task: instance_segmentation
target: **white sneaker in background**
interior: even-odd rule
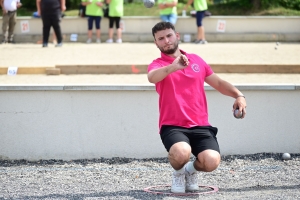
[[[206,44],[209,43],[205,40],[197,40],[196,39],[195,44]]]
[[[113,39],[108,39],[107,38],[106,43],[113,43]]]
[[[122,43],[122,39],[118,39],[117,38],[116,43]]]
[[[90,44],[92,41],[90,38],[85,42],[88,44]]]
[[[96,43],[101,43],[101,41],[102,40],[98,39],[97,38]]]
[[[171,192],[174,193],[185,193],[185,173],[183,172],[184,173],[179,173],[175,171],[174,171],[172,175],[172,181]]]

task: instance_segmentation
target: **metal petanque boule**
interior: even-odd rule
[[[148,8],[152,8],[154,6],[155,2],[155,0],[143,0],[144,6]]]
[[[283,153],[282,155],[282,159],[285,160],[290,160],[291,159],[291,155],[288,153]]]
[[[244,112],[240,112],[239,114],[239,109],[235,109],[234,113],[233,114],[235,118],[240,119],[242,117],[243,113]]]

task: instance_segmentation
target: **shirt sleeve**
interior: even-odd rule
[[[205,65],[206,77],[207,77],[213,74],[214,73],[211,67],[205,62],[204,61]]]
[[[151,62],[148,66],[148,72],[149,72],[155,69],[161,68],[162,66],[157,60],[153,60],[152,63]]]

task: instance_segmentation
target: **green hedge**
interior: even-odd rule
[[[280,3],[283,7],[297,10],[300,10],[300,0],[280,0]]]
[[[300,0],[257,0],[260,1],[260,8],[262,9],[266,9],[272,7],[276,7],[281,6],[285,8],[297,10],[300,10]],[[225,4],[230,3],[230,4],[238,6],[242,8],[252,8],[252,0],[208,0],[208,2],[215,4]]]
[[[282,6],[282,7],[291,9],[300,10],[300,0],[260,0],[262,10],[267,8],[272,7]],[[252,7],[251,0],[206,0],[209,1],[207,2],[212,4],[225,3],[235,4],[235,6],[239,6],[238,7],[251,9]],[[21,0],[23,7],[29,10],[36,10],[36,5],[35,0]],[[80,5],[81,0],[66,0],[66,5],[68,10],[71,9],[78,9],[79,3]],[[134,1],[125,0],[125,2],[138,2],[136,1],[142,2],[142,0],[138,0]],[[186,0],[179,0],[180,3],[185,3],[188,1]]]

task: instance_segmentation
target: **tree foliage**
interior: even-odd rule
[[[210,0],[208,1],[214,4],[229,4],[227,3],[233,4],[237,6],[239,6],[243,8],[256,9],[266,9],[272,7],[276,7],[281,6],[285,8],[291,9],[300,10],[300,0]]]
[[[24,8],[31,10],[35,10],[36,8],[36,0],[21,0],[22,6]],[[78,8],[81,1],[82,0],[66,0],[66,5],[67,9],[76,9]]]

